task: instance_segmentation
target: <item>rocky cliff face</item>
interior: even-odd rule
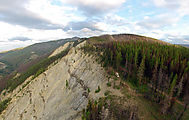
[[[103,96],[105,91],[109,88],[106,87],[106,78],[105,72],[101,66],[96,62],[94,57],[84,54],[79,48],[85,44],[83,41],[82,43],[71,49],[68,54],[60,60],[56,65],[49,67],[49,69],[33,80],[28,84],[25,88],[21,89],[22,85],[14,91],[7,96],[12,97],[12,99],[6,110],[0,115],[0,119],[5,120],[64,120],[81,119],[81,115],[82,111],[87,105],[89,99],[97,99]],[[99,85],[101,89],[99,93],[94,93],[98,88]]]
[[[6,65],[4,63],[0,62],[0,70],[6,68]]]
[[[56,55],[60,53],[65,50],[70,48],[73,47],[74,42],[68,42],[66,43],[62,46],[61,46],[54,51],[49,57],[55,56]]]

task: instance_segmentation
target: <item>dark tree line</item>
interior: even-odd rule
[[[189,82],[189,49],[179,46],[162,44],[154,42],[138,41],[122,41],[116,42],[112,42],[104,43],[101,47],[105,48],[103,57],[104,65],[107,66],[112,66],[123,75],[124,79],[125,78],[137,86],[142,85],[147,85],[149,89],[147,94],[148,98],[158,103],[162,104],[162,113],[164,114],[170,111],[174,104],[176,99],[180,99],[184,100],[188,94],[185,93],[189,88],[188,84]]]

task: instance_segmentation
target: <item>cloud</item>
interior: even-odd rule
[[[39,15],[32,12],[26,9],[25,4],[26,6],[29,1],[30,0],[18,0],[14,1],[10,0],[5,0],[7,1],[0,1],[0,21],[6,22],[15,25],[19,25],[24,26],[29,28],[40,29],[60,29],[63,27],[59,25],[51,23],[50,21],[39,16]]]
[[[174,44],[189,44],[189,35],[175,35],[169,34],[165,34],[163,38],[161,39],[169,42],[170,42]]]
[[[173,25],[179,21],[180,19],[180,17],[175,15],[171,15],[166,13],[162,13],[164,14],[157,15],[153,17],[145,17],[144,20],[138,22],[137,25],[138,25],[144,28],[149,30],[156,29],[162,29],[169,26]]]
[[[71,5],[77,8],[77,9],[82,11],[85,15],[90,16],[101,15],[105,13],[110,12],[115,9],[119,7],[124,3],[127,1],[125,0],[60,0],[64,3],[70,4]]]
[[[26,41],[31,40],[30,38],[21,36],[16,36],[18,37],[14,37],[7,40],[13,41],[16,40],[22,41]]]
[[[80,30],[70,30],[66,33],[72,36],[83,37],[88,37],[92,36],[101,35],[102,33],[102,31],[94,30],[94,31],[90,29],[86,28],[84,28]]]
[[[20,41],[16,40],[14,41],[0,42],[1,46],[0,48],[0,52],[3,51],[5,51],[13,49],[27,46],[35,43],[36,42],[28,41]]]
[[[81,29],[86,28],[92,30],[92,31],[99,30],[97,26],[95,26],[96,22],[94,21],[81,21],[77,22],[69,22],[64,28],[64,30],[68,31],[69,30],[83,30]]]
[[[153,0],[154,4],[158,7],[165,8],[165,9],[169,9],[171,13],[172,12],[175,11],[179,13],[181,13],[179,14],[183,16],[185,15],[189,15],[189,1],[187,0]]]
[[[165,7],[171,9],[175,9],[179,8],[178,4],[178,0],[173,0],[175,1],[171,0],[154,0],[155,5],[159,7]],[[179,0],[179,1],[180,1],[181,0]]]
[[[148,0],[146,1],[110,0],[52,0],[0,0],[0,43],[1,41],[0,51],[4,49],[10,49],[18,47],[22,47],[28,45],[39,42],[52,40],[76,36],[83,37],[87,37],[96,35],[107,34],[130,33],[144,35],[164,40],[169,42],[178,43],[187,43],[188,39],[189,23],[188,25],[189,15],[189,0]]]

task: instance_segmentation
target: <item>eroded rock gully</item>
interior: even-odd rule
[[[36,78],[29,83],[25,88],[18,92],[18,90],[13,91],[12,95],[8,95],[12,97],[12,101],[4,112],[0,115],[0,119],[5,120],[70,120],[81,119],[81,115],[82,111],[87,105],[89,99],[97,99],[103,96],[107,88],[106,85],[106,78],[105,72],[101,66],[96,62],[94,58],[83,53],[79,48],[85,44],[84,42],[70,49],[69,54],[64,57],[55,65],[51,67],[46,71]],[[99,85],[101,89],[100,93],[95,93],[95,91],[98,87]]]

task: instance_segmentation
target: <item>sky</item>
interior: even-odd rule
[[[175,44],[189,44],[189,0],[0,0],[0,51],[8,50],[26,46],[36,43],[65,38],[76,37],[87,37],[100,35],[105,34],[111,34],[128,33],[142,35],[159,39],[168,42]]]

